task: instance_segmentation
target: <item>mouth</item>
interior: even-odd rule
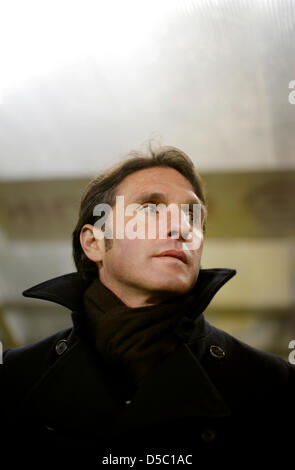
[[[166,251],[165,251],[156,256],[157,257],[164,257],[173,258],[177,259],[186,264],[187,264],[187,259],[185,254],[183,251],[173,250],[168,250]]]

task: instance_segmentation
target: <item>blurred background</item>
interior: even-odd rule
[[[228,267],[238,272],[216,295],[205,313],[209,321],[255,347],[288,358],[290,341],[295,338],[295,2],[291,0],[151,0],[147,1],[51,0],[9,0],[0,4],[0,336],[4,349],[30,343],[71,325],[70,311],[47,301],[24,298],[21,291],[43,281],[75,270],[71,254],[71,234],[76,222],[81,193],[88,180],[105,168],[121,159],[130,149],[137,149],[150,138],[159,139],[162,144],[179,147],[191,157],[204,180],[208,197],[208,223],[202,262],[202,268]]]

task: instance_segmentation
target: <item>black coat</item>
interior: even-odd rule
[[[49,280],[23,292],[25,296],[49,300],[68,307],[72,312],[74,326],[28,346],[5,351],[0,371],[2,450],[10,460],[37,464],[38,468],[44,468],[44,462],[87,462],[87,468],[96,468],[108,459],[137,456],[136,468],[159,463],[165,453],[164,463],[183,465],[182,460],[188,465],[192,461],[194,466],[204,458],[209,462],[217,458],[220,464],[229,463],[238,454],[237,468],[247,459],[260,459],[264,464],[268,460],[292,458],[294,453],[292,448],[294,419],[295,368],[279,357],[253,348],[209,324],[202,314],[218,290],[235,274],[235,269],[201,269],[195,288],[198,300],[192,321],[183,324],[181,332],[183,343],[149,372],[131,400],[120,399],[120,395],[110,388],[107,378],[80,327],[84,285],[78,273],[73,273]],[[123,460],[120,465],[128,466],[128,460]]]

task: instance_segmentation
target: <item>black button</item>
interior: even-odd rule
[[[56,352],[58,355],[62,355],[68,348],[68,344],[67,340],[59,340],[56,344],[55,348]]]
[[[211,345],[210,348],[210,354],[214,357],[218,359],[221,359],[225,357],[225,351],[220,347],[215,345]]]
[[[201,435],[202,440],[207,443],[212,443],[216,438],[216,431],[214,429],[210,428],[205,428]]]

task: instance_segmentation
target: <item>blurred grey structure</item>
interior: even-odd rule
[[[71,324],[69,311],[49,303],[22,298],[21,292],[28,287],[50,278],[75,270],[71,257],[71,233],[76,222],[81,192],[88,179],[152,137],[159,138],[163,144],[176,146],[188,153],[205,180],[209,203],[208,231],[201,267],[227,267],[237,269],[237,275],[217,295],[208,310],[208,320],[255,346],[288,357],[288,344],[295,336],[295,105],[292,98],[295,76],[295,4],[293,0],[229,1],[221,0],[96,2],[88,0],[83,2],[39,2],[17,2],[19,23],[15,17],[14,7],[2,7],[0,40],[7,46],[1,61],[3,68],[0,83],[0,337],[5,347],[30,343]],[[33,21],[30,8],[34,8]]]

